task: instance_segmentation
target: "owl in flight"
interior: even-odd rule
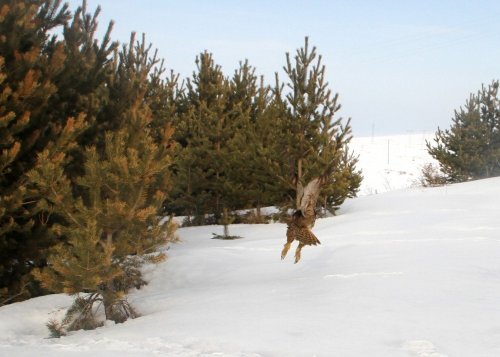
[[[299,244],[296,250],[295,257],[295,264],[301,259],[301,249],[306,245],[316,245],[321,243],[316,236],[312,233],[311,229],[314,224],[315,218],[315,214],[304,215],[301,210],[297,210],[290,219],[287,225],[287,241],[285,244],[281,254],[281,259],[284,259],[293,241],[298,240]]]

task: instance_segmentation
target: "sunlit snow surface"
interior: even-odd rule
[[[93,331],[78,331],[59,339],[47,339],[48,333],[44,325],[50,317],[61,317],[71,300],[63,295],[47,296],[0,308],[0,356],[199,356],[222,357],[292,356],[387,357],[395,356],[436,357],[500,357],[500,178],[436,188],[414,188],[359,197],[345,203],[337,216],[318,220],[313,230],[323,245],[303,248],[301,262],[293,264],[294,245],[283,262],[280,258],[286,227],[282,224],[231,226],[230,233],[245,238],[231,241],[212,240],[212,233],[222,233],[219,226],[185,228],[179,230],[182,241],[166,250],[169,258],[165,263],[144,269],[150,285],[131,294],[130,300],[143,316],[119,325],[110,324]],[[416,162],[426,161],[416,156]]]
[[[419,185],[423,165],[431,163],[437,166],[437,162],[427,153],[426,142],[434,143],[434,133],[422,132],[418,134],[413,134],[393,136],[367,137],[353,138],[349,146],[350,150],[356,155],[359,155],[359,162],[357,166],[362,169],[364,179],[360,188],[359,195],[364,195],[375,194]]]

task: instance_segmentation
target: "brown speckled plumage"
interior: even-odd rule
[[[301,211],[297,210],[292,216],[289,221],[286,236],[287,234],[287,241],[281,254],[281,258],[284,259],[293,241],[296,240],[299,242],[295,255],[295,264],[299,261],[301,257],[301,249],[306,245],[314,245],[321,244],[317,237],[312,233],[311,229],[314,224],[315,216],[309,217],[304,217]]]

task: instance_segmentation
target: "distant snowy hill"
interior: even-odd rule
[[[263,357],[500,357],[500,178],[435,188],[413,188],[355,198],[345,203],[337,216],[318,220],[313,230],[322,242],[320,246],[303,248],[301,262],[293,264],[294,245],[284,261],[280,259],[286,228],[284,224],[252,225],[232,225],[229,232],[245,238],[231,241],[212,240],[212,233],[222,233],[220,225],[179,229],[182,242],[169,246],[168,261],[145,271],[151,284],[131,294],[130,301],[143,316],[119,325],[110,324],[93,331],[78,331],[59,339],[47,339],[48,332],[44,325],[49,318],[62,316],[71,299],[63,295],[51,295],[0,308],[0,356],[79,356]],[[364,174],[378,170],[379,164],[374,163]],[[424,162],[416,155],[416,162]]]
[[[362,169],[364,178],[359,192],[359,196],[385,192],[415,186],[418,182],[421,176],[421,170],[425,164],[437,162],[427,153],[426,144],[426,140],[433,143],[434,133],[424,132],[418,134],[414,134],[372,137],[354,137],[350,145],[350,149],[357,155],[359,155],[359,162],[358,167]]]

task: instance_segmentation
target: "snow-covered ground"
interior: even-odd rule
[[[231,225],[231,234],[242,235],[243,239],[230,241],[212,240],[212,232],[222,233],[218,226],[184,228],[179,230],[182,241],[169,247],[167,261],[146,271],[150,284],[130,295],[130,301],[143,316],[120,325],[108,324],[93,331],[78,331],[59,339],[49,339],[45,324],[49,318],[62,316],[71,299],[63,295],[46,296],[0,308],[0,356],[178,356],[233,357],[281,356],[458,357],[500,357],[500,203],[500,178],[436,188],[413,188],[356,198],[345,203],[337,216],[318,220],[313,230],[323,245],[303,248],[301,262],[293,264],[294,245],[284,261],[280,261],[280,253],[285,240],[286,225]]]
[[[432,163],[437,165],[437,163],[427,152],[426,141],[433,143],[435,134],[431,132],[422,132],[417,134],[411,133],[407,135],[382,136],[374,137],[354,137],[351,142],[349,148],[357,155],[359,155],[359,162],[357,166],[362,169],[364,179],[360,188],[359,196],[374,194],[415,186],[419,183],[422,169],[425,164]]]

